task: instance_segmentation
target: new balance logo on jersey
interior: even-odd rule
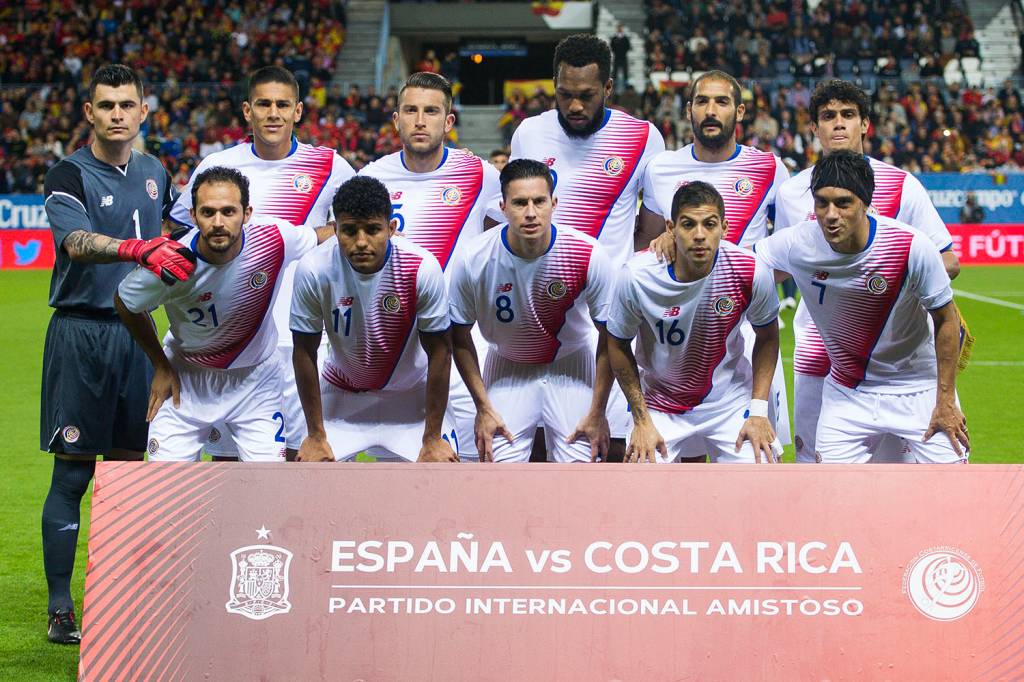
[[[507,293],[513,290],[513,283],[505,283],[497,286],[496,291],[500,293]]]
[[[554,157],[548,157],[543,160],[544,164],[548,166],[548,167],[552,167],[555,164],[556,160]]]
[[[680,311],[680,306],[675,306],[665,310],[663,317],[675,317],[679,315]]]
[[[391,194],[391,200],[394,201],[401,199],[402,195],[402,191],[397,191],[392,193]]]
[[[352,305],[354,301],[354,297],[348,296],[344,296],[338,299],[338,306],[345,307],[353,306]]]
[[[210,301],[213,297],[213,292],[205,292],[199,296],[196,300],[200,303],[206,302]]]
[[[829,275],[828,271],[818,270],[813,273],[813,278],[816,280],[823,281],[828,279]]]
[[[111,195],[106,195],[101,197],[100,202],[100,207],[107,207],[112,206],[114,197]]]

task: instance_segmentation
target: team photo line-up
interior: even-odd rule
[[[79,642],[70,589],[81,503],[98,458],[197,461],[204,450],[216,459],[341,461],[363,452],[383,460],[527,462],[535,445],[555,462],[775,462],[790,441],[800,462],[967,462],[969,438],[954,383],[971,345],[949,284],[959,268],[949,233],[914,175],[864,155],[868,96],[853,83],[828,79],[815,88],[809,111],[824,157],[792,179],[778,156],[736,143],[736,124],[744,112],[739,83],[723,71],[706,72],[691,85],[686,111],[695,133],[693,143],[669,152],[655,126],[605,105],[612,92],[610,47],[595,35],[577,34],[558,43],[553,62],[556,108],[523,121],[512,139],[510,161],[501,168],[443,142],[454,124],[451,86],[439,74],[415,73],[402,86],[393,120],[403,148],[355,172],[333,149],[299,143],[292,134],[303,113],[297,83],[289,71],[271,66],[252,72],[243,109],[252,141],[208,155],[179,195],[158,159],[132,148],[148,110],[138,74],[120,64],[96,70],[83,111],[93,130],[93,142],[55,165],[45,177],[45,205],[56,245],[42,381],[41,449],[54,454],[53,478],[43,510],[43,550],[49,590],[49,637],[55,642]],[[790,428],[779,346],[777,282],[791,279],[802,296],[794,322],[795,419]],[[161,341],[149,313],[162,305],[170,327]]]

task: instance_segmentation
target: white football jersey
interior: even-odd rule
[[[884,162],[868,157],[874,175],[875,190],[869,212],[897,220],[924,233],[941,252],[952,249],[952,237],[933,205],[924,187],[912,174]],[[803,299],[793,320],[798,342],[794,350],[794,369],[801,374],[824,377],[829,373],[829,362],[824,343],[814,327],[806,308]],[[816,221],[813,196],[810,189],[812,166],[786,181],[780,188],[776,203],[776,229],[781,229],[806,220]]]
[[[206,262],[198,253],[199,229],[193,228],[178,240],[196,252],[198,261],[195,273],[189,280],[168,286],[139,267],[121,282],[117,293],[131,312],[150,311],[163,304],[170,324],[163,344],[174,356],[196,365],[216,369],[231,369],[253,366],[266,360],[275,350],[279,334],[269,312],[280,293],[283,272],[287,265],[299,259],[318,244],[315,230],[281,221],[273,224],[246,224],[243,229],[243,246],[237,257],[222,266]]]
[[[637,365],[642,371],[645,400],[650,408],[669,413],[683,413],[699,405],[750,400],[753,374],[751,363],[745,355],[740,323],[744,317],[755,327],[770,324],[777,318],[779,307],[773,272],[755,259],[749,250],[722,241],[711,272],[705,277],[692,283],[675,280],[671,264],[661,263],[648,251],[635,254],[620,271],[607,327],[610,334],[623,339],[639,338],[636,348]]]
[[[937,369],[933,335],[926,310],[935,310],[953,301],[952,289],[939,252],[925,235],[893,219],[869,217],[872,232],[867,246],[860,254],[838,254],[827,244],[817,221],[803,221],[756,244],[756,254],[768,267],[792,274],[827,350],[832,380],[843,386],[877,392],[902,393],[934,387]]]
[[[405,237],[429,251],[446,270],[454,252],[468,241],[484,231],[484,218],[490,217],[497,222],[505,222],[500,208],[501,194],[498,170],[469,151],[446,149],[438,169],[425,173],[416,173],[405,167],[403,151],[390,154],[364,167],[359,173],[381,180],[391,194],[393,217],[399,221],[397,229]]]
[[[406,239],[392,237],[382,270],[369,275],[357,272],[343,255],[336,239],[329,240],[300,262],[296,270],[289,325],[294,332],[320,334],[326,327],[330,350],[323,369],[323,379],[346,391],[405,390],[422,385],[426,381],[427,359],[415,332],[443,332],[449,328],[448,303],[444,275],[437,261],[429,252]]]
[[[730,159],[717,163],[707,163],[696,160],[694,146],[690,144],[676,151],[667,151],[655,157],[648,167],[643,187],[645,208],[670,220],[672,201],[677,189],[688,182],[702,181],[713,185],[722,197],[729,228],[724,238],[730,242],[748,247],[767,236],[768,219],[772,220],[778,187],[789,178],[789,173],[781,159],[773,154],[737,143],[735,153]]]
[[[605,323],[614,285],[609,259],[596,240],[572,228],[552,226],[551,246],[545,254],[530,261],[513,254],[507,240],[508,225],[501,225],[472,240],[453,266],[450,293],[452,322],[461,325],[477,324],[483,336],[501,356],[519,363],[543,364],[593,345],[594,329],[592,320]]]
[[[639,120],[621,111],[608,108],[603,127],[587,138],[572,138],[567,135],[558,121],[557,111],[551,110],[525,120],[516,131],[511,142],[511,159],[526,158],[542,161],[550,168],[555,180],[554,194],[559,201],[552,219],[555,224],[569,225],[597,239],[617,267],[632,254],[638,196],[648,162],[666,148],[662,135],[650,122]]]

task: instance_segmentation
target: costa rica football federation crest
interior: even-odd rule
[[[445,205],[452,206],[458,204],[461,199],[461,191],[458,186],[446,186],[442,188],[440,195],[441,200]]]
[[[721,317],[725,317],[732,313],[735,308],[735,304],[732,298],[725,296],[717,298],[714,302],[713,307],[716,314]]]
[[[313,187],[313,182],[310,176],[306,174],[298,174],[293,177],[293,186],[296,191],[302,193],[309,193]]]
[[[608,175],[613,177],[619,175],[625,167],[625,163],[621,157],[617,156],[613,156],[606,159],[603,164],[605,173]]]
[[[384,312],[391,314],[398,313],[401,309],[401,301],[397,295],[393,294],[386,294],[381,301],[381,306]]]
[[[567,293],[568,289],[565,283],[559,280],[553,280],[546,286],[546,291],[549,298],[553,300],[558,300],[564,297]]]
[[[867,290],[872,294],[879,295],[885,294],[888,288],[888,284],[885,278],[880,275],[874,275],[868,278],[866,285]]]
[[[158,198],[158,186],[156,180],[152,178],[148,178],[146,182],[146,187],[147,193],[153,201]]]
[[[263,271],[257,271],[250,277],[249,284],[251,288],[257,290],[263,288],[269,280],[269,277],[267,273]]]
[[[268,543],[239,548],[231,553],[232,573],[228,601],[225,606],[228,613],[235,613],[253,620],[262,620],[277,614],[288,613],[293,605],[288,601],[289,591],[289,569],[293,554],[288,550]],[[256,532],[261,539],[270,534],[264,527]]]
[[[739,178],[734,185],[735,192],[740,196],[747,196],[751,194],[754,188],[752,180],[748,177],[744,176]]]

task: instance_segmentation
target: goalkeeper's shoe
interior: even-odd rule
[[[48,638],[50,642],[61,644],[69,644],[78,645],[81,641],[81,633],[75,621],[74,611],[70,609],[58,609],[49,615],[48,624]]]

